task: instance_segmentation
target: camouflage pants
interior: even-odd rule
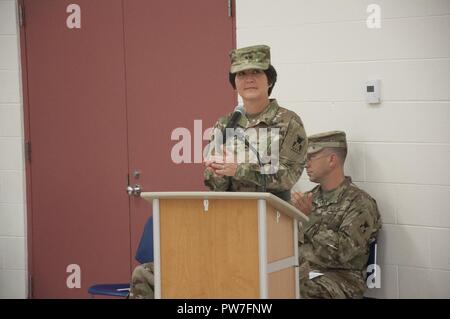
[[[132,276],[130,288],[130,292],[129,299],[154,299],[154,266],[152,262],[150,263],[145,263],[138,266],[134,269]]]
[[[351,284],[342,280],[343,279],[336,278],[332,275],[324,275],[306,281],[301,283],[301,290],[300,288],[301,297],[305,299],[345,299],[347,298],[358,299],[362,298],[364,293],[365,287],[365,283],[361,282],[355,282],[355,284]]]

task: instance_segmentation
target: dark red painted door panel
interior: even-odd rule
[[[233,109],[236,99],[227,79],[228,53],[234,46],[233,18],[228,16],[227,0],[197,0],[193,1],[157,0],[24,0],[26,23],[24,35],[26,79],[27,131],[32,143],[32,159],[27,170],[30,193],[29,254],[34,296],[40,298],[66,298],[87,297],[87,289],[92,283],[128,282],[134,261],[134,253],[146,219],[151,212],[151,205],[142,199],[126,195],[127,177],[130,173],[130,184],[141,184],[145,191],[204,190],[202,178],[202,164],[174,164],[171,158],[171,150],[176,141],[171,141],[171,133],[178,127],[187,128],[191,134],[192,148],[207,128],[221,115]],[[68,5],[76,3],[81,8],[81,28],[68,29],[66,22]],[[81,288],[67,288],[67,265],[79,265],[81,269]],[[202,128],[194,132],[194,120],[202,120]],[[141,172],[139,179],[132,176],[134,169]],[[192,149],[191,160],[199,160],[198,153],[196,159]]]
[[[202,159],[194,154],[194,145],[201,140],[204,129],[212,126],[219,116],[234,109],[236,97],[228,81],[228,71],[229,67],[228,52],[234,47],[233,18],[228,16],[227,0],[200,0],[190,1],[168,0],[129,0],[124,2],[127,86],[127,100],[129,127],[129,142],[130,174],[135,168],[142,172],[139,179],[132,178],[131,182],[142,185],[143,191],[180,191],[205,190],[203,183],[203,167],[201,163],[190,163],[175,164],[171,157],[171,149],[178,142],[170,140],[173,130],[180,127],[188,129],[191,135],[191,162]],[[136,247],[145,221],[151,212],[151,204],[139,198],[131,199],[132,250]],[[201,120],[202,128],[194,132],[194,120]]]
[[[76,0],[81,9],[81,29],[68,29],[66,19],[70,15],[65,8],[74,1],[26,0],[25,4],[27,65],[29,106],[29,134],[32,144],[31,177],[31,200],[32,216],[30,246],[34,296],[40,298],[74,298],[87,296],[87,287],[94,282],[128,281],[130,269],[129,199],[125,192],[128,166],[127,151],[126,112],[122,4],[121,0]],[[81,288],[68,288],[66,280],[70,273],[65,272],[70,264],[80,265],[81,274]]]

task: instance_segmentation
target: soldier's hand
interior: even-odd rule
[[[213,162],[211,159],[206,160],[204,161],[205,169],[205,170],[210,172],[214,174],[215,176],[214,170],[211,166]]]
[[[211,156],[206,159],[205,159],[204,163],[206,170],[210,171],[216,176],[218,175],[215,173],[215,169],[211,166],[215,163],[223,163],[223,161],[221,157],[213,156]]]
[[[219,156],[213,155],[208,157],[204,160],[204,164],[206,167],[210,167],[213,163],[223,163],[224,160],[223,156]]]
[[[222,156],[213,156],[210,160],[212,161],[209,167],[214,170],[214,174],[220,177],[227,176],[234,176],[236,173],[238,165],[235,159],[234,154],[228,152],[226,148],[224,148],[223,151]]]
[[[307,216],[309,216],[311,212],[312,208],[312,193],[305,194],[300,192],[293,192],[292,194],[291,201],[295,207],[301,211],[301,212]]]
[[[209,160],[205,160],[207,161],[204,161],[204,164],[206,168],[210,168],[210,167],[213,162]]]
[[[211,166],[214,170],[215,174],[219,176],[234,176],[236,173],[238,165],[237,163],[217,163],[215,162],[211,164]]]

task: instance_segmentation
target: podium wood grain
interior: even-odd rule
[[[160,210],[165,212],[160,218],[161,250],[161,298],[212,298],[259,298],[259,280],[258,265],[258,251],[257,206],[255,200],[222,200],[209,200],[208,211],[205,212],[202,201],[196,200],[183,200],[184,205],[180,206],[180,201],[166,200],[160,200]]]
[[[219,192],[156,192],[152,193],[141,193],[141,197],[152,202],[154,219],[155,293],[155,298],[299,298],[298,240],[297,235],[299,221],[303,222],[309,219],[291,205],[269,193]]]

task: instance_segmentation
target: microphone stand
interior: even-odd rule
[[[235,133],[236,137],[243,141],[246,146],[255,153],[258,161],[259,169],[260,167],[260,172],[263,178],[263,183],[262,192],[267,192],[266,187],[267,182],[266,178],[266,174],[263,174],[264,170],[264,167],[261,161],[260,156],[257,150],[253,147],[242,133],[240,130],[235,130]]]

